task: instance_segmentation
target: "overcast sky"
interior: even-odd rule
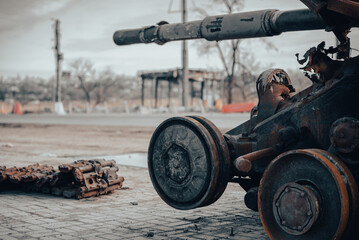
[[[109,66],[118,74],[135,75],[140,70],[146,70],[176,68],[181,66],[181,42],[171,42],[161,46],[154,44],[142,44],[118,47],[114,44],[112,38],[114,31],[121,29],[141,27],[154,24],[164,19],[171,23],[180,22],[181,18],[180,13],[168,13],[170,0],[138,0],[134,1],[122,0],[0,0],[0,74],[8,76],[21,75],[37,76],[48,78],[54,75],[55,69],[55,60],[52,48],[54,44],[53,40],[54,36],[51,19],[56,18],[61,21],[61,47],[64,54],[63,70],[67,70],[71,62],[78,58],[83,58],[92,60],[98,72]],[[302,54],[311,47],[315,46],[323,40],[327,41],[327,46],[334,43],[334,34],[321,31],[286,33],[279,36],[268,38],[278,49],[268,51],[265,46],[258,41],[251,40],[251,49],[260,63],[266,66],[280,67],[286,69],[300,67],[295,60],[294,54],[298,52]],[[242,11],[260,10],[269,8],[282,10],[306,8],[299,0],[246,0]],[[206,68],[216,70],[220,70],[222,66],[216,55],[209,56],[200,56],[193,41],[189,41],[189,68]],[[198,16],[191,13],[194,1],[198,7],[209,2],[205,0],[188,0],[189,20],[197,20]],[[357,30],[350,34],[353,47],[359,48],[359,34]],[[178,10],[180,0],[173,0],[172,10]],[[222,14],[213,10],[210,13]]]

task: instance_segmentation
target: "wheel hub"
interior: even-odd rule
[[[274,216],[279,226],[286,232],[293,235],[301,235],[305,233],[310,229],[317,219],[319,214],[319,206],[318,199],[316,195],[313,190],[308,187],[300,185],[296,183],[291,182],[283,185],[279,188],[274,197],[273,202],[273,208]]]
[[[164,157],[166,169],[166,175],[171,179],[177,183],[180,184],[188,177],[191,171],[189,156],[188,152],[183,148],[182,147],[177,145],[178,144],[172,144],[171,146],[166,152],[163,157]]]

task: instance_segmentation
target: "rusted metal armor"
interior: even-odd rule
[[[56,171],[52,166],[36,164],[30,165],[26,167],[20,168],[13,167],[13,168],[0,167],[0,188],[3,189],[23,189],[27,191],[33,191],[47,193],[51,193],[55,195],[78,199],[107,194],[121,188],[124,180],[124,178],[117,175],[119,169],[114,160],[108,161],[101,159],[97,159],[93,160],[80,160],[70,164],[61,164]]]
[[[333,32],[339,41],[338,46],[326,49],[324,42],[308,50],[301,59],[297,56],[298,63],[304,65],[303,69],[313,85],[296,94],[287,73],[281,69],[269,69],[259,76],[257,82],[258,103],[251,113],[251,118],[246,122],[225,133],[221,133],[215,125],[205,118],[196,116],[176,117],[165,120],[155,131],[151,139],[148,154],[148,167],[153,186],[164,201],[172,207],[183,210],[207,206],[219,199],[229,182],[238,183],[247,193],[244,200],[247,207],[255,211],[259,211],[263,227],[271,239],[279,240],[349,239],[358,235],[354,233],[359,215],[359,93],[359,57],[350,57],[350,40],[347,35],[350,29],[359,26],[359,2],[351,0],[301,0],[310,10],[283,11],[267,10],[208,17],[201,21],[195,21],[182,24],[167,24],[114,32],[114,42],[119,45],[156,42],[162,44],[169,41],[203,38],[216,41],[227,39],[260,37],[277,35],[281,32],[322,29]],[[330,54],[337,54],[337,60],[331,59]]]

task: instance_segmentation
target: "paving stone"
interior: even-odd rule
[[[19,239],[8,235],[6,235],[6,236],[0,235],[0,240],[16,240]]]
[[[74,239],[98,240],[103,239],[136,239],[140,240],[163,239],[179,239],[204,239],[208,240],[223,239],[268,239],[261,225],[258,214],[247,209],[243,203],[244,191],[237,185],[229,184],[224,194],[215,204],[203,208],[186,211],[182,211],[171,208],[158,197],[151,184],[146,169],[137,169],[127,168],[127,171],[135,171],[142,174],[141,184],[137,183],[136,177],[125,181],[131,184],[131,189],[116,191],[111,195],[85,200],[79,200],[66,199],[38,193],[4,192],[0,193],[0,219],[1,223],[0,230],[0,239],[65,239],[69,240]],[[228,236],[233,227],[235,236]],[[131,202],[137,202],[139,205],[132,205]]]

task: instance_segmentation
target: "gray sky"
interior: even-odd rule
[[[114,0],[0,0],[0,74],[8,76],[21,75],[37,76],[48,78],[54,75],[55,61],[52,48],[54,44],[53,39],[52,18],[60,18],[62,31],[61,46],[64,55],[63,70],[68,69],[71,62],[78,58],[90,59],[94,63],[96,70],[100,71],[107,67],[111,67],[116,73],[135,76],[138,70],[146,70],[176,68],[181,66],[181,42],[173,42],[160,46],[153,44],[146,45],[142,44],[118,47],[114,44],[112,38],[113,32],[120,29],[141,27],[154,24],[164,19],[171,23],[180,22],[181,18],[180,13],[168,13],[170,0],[138,0],[134,1]],[[302,54],[311,47],[319,44],[322,40],[326,40],[328,46],[334,43],[334,35],[323,31],[285,33],[277,37],[267,38],[279,49],[269,51],[257,40],[244,40],[242,46],[250,46],[258,61],[265,66],[281,67],[285,69],[301,67],[297,64],[294,54],[298,52]],[[298,0],[246,0],[243,11],[260,10],[269,8],[283,10],[302,8],[306,7]],[[189,67],[194,68],[207,68],[215,70],[220,70],[222,66],[216,55],[208,56],[199,56],[194,41],[189,41]],[[357,29],[350,34],[353,47],[359,48],[359,34]],[[188,0],[189,12],[193,6],[194,1],[198,7],[209,2],[204,0]],[[179,0],[173,0],[172,10],[177,10],[179,6]],[[199,16],[189,13],[189,20],[197,20]],[[208,10],[213,14],[222,14],[217,12]],[[356,56],[359,52],[354,52]]]

